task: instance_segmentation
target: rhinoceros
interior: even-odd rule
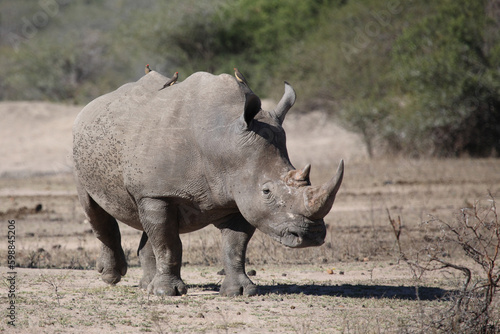
[[[129,83],[92,101],[78,114],[73,127],[73,154],[75,177],[79,200],[96,236],[102,243],[101,254],[95,265],[106,283],[116,284],[127,271],[127,263],[122,249],[118,221],[144,232],[138,256],[144,273],[139,286],[156,295],[182,295],[188,291],[181,277],[182,246],[180,234],[194,231],[211,224],[220,229],[222,237],[222,261],[226,275],[220,287],[220,295],[256,295],[259,289],[245,274],[245,259],[247,245],[256,228],[288,247],[307,247],[323,245],[326,230],[323,218],[329,213],[343,178],[344,166],[342,160],[335,175],[323,185],[311,186],[309,178],[310,164],[298,170],[293,167],[288,156],[282,122],[297,98],[293,89],[286,81],[284,95],[272,111],[262,111],[260,98],[247,87],[228,74],[214,75],[199,71],[181,82],[159,91],[167,78],[152,70],[136,82]]]

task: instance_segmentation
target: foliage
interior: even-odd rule
[[[325,14],[317,29],[307,36],[302,44],[291,49],[289,62],[282,65],[280,71],[291,75],[290,81],[298,84],[298,91],[306,93],[308,105],[314,105],[334,110],[346,126],[362,134],[370,154],[389,151],[414,156],[444,156],[468,154],[474,156],[486,156],[500,152],[500,132],[499,95],[500,89],[498,51],[500,44],[498,29],[500,23],[493,10],[487,10],[495,1],[481,1],[475,2],[442,0],[437,2],[395,2],[396,6],[390,7],[390,2],[376,1],[350,2]]]
[[[485,7],[486,1],[451,1],[447,0],[440,3],[435,14],[424,18],[410,28],[406,29],[396,42],[393,49],[393,61],[396,71],[395,80],[407,102],[402,108],[412,121],[402,125],[399,130],[401,142],[409,146],[409,142],[419,143],[415,145],[422,150],[430,150],[433,154],[442,155],[468,153],[472,155],[490,155],[492,148],[500,152],[500,117],[498,108],[500,104],[500,76],[498,72],[499,58],[494,54],[488,54],[485,45],[485,31],[488,24]],[[419,125],[419,130],[409,135],[415,123]],[[403,134],[409,134],[407,138],[403,138]],[[494,44],[498,45],[499,39]]]
[[[135,26],[132,28],[139,39],[148,42],[142,46],[165,56],[159,68],[168,68],[167,73],[173,72],[178,69],[187,76],[196,71],[202,70],[217,73],[233,73],[233,67],[239,67],[258,93],[267,91],[271,83],[269,79],[275,71],[273,69],[275,65],[282,62],[287,50],[310,30],[315,28],[317,19],[323,10],[337,4],[331,0],[300,1],[300,0],[273,1],[261,0],[257,1],[241,0],[234,2],[212,0],[207,2],[185,1],[176,1],[174,6],[170,3],[166,5],[156,14],[146,14],[153,23],[153,31],[149,28]],[[145,34],[154,38],[145,38]]]
[[[263,56],[268,61],[276,63],[275,54],[299,40],[309,31],[315,27],[317,18],[324,9],[339,5],[334,1],[328,0],[301,1],[297,0],[287,0],[283,1],[277,0],[240,0],[235,3],[226,7],[223,15],[229,22],[228,26],[223,33],[227,51],[237,54],[246,52],[249,60],[258,61]]]
[[[114,37],[109,28],[115,25],[108,17],[108,10],[115,9],[119,2],[107,5],[97,0],[58,6],[55,1],[53,7],[43,7],[42,3],[32,2],[30,6],[14,6],[12,2],[2,3],[3,7],[10,5],[19,10],[20,20],[11,22],[1,29],[0,40],[0,88],[0,98],[14,100],[20,99],[29,100],[70,101],[77,103],[84,103],[97,96],[116,87],[119,83],[123,83],[131,74],[130,67],[124,54],[120,53],[112,42]],[[117,22],[127,15],[114,17]],[[89,15],[92,19],[92,24],[86,21]],[[88,16],[84,17],[80,15],[83,10]]]

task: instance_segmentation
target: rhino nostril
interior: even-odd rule
[[[290,232],[290,234],[298,238],[299,237],[298,233],[294,232]]]

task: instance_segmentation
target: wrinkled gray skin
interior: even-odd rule
[[[286,83],[284,96],[273,111],[263,111],[258,97],[247,87],[238,83],[234,77],[224,74],[217,76],[206,73],[196,73],[180,83],[159,91],[167,78],[153,71],[143,77],[91,102],[80,112],[73,126],[74,145],[73,152],[76,182],[80,201],[96,236],[103,244],[97,268],[105,282],[115,284],[126,274],[127,266],[121,243],[117,220],[146,233],[148,237],[139,254],[144,273],[139,286],[159,295],[183,295],[188,291],[180,276],[182,248],[179,234],[191,232],[213,223],[222,233],[222,257],[226,276],[219,291],[223,295],[255,295],[258,289],[245,274],[245,259],[246,247],[256,228],[289,247],[304,247],[321,245],[324,241],[326,230],[323,218],[330,210],[343,177],[343,161],[334,177],[322,186],[312,187],[309,181],[309,166],[296,171],[289,160],[285,144],[285,134],[281,125],[287,112],[295,101],[295,91]]]

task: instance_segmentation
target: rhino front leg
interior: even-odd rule
[[[179,235],[177,216],[177,208],[160,199],[147,198],[140,200],[139,207],[140,219],[148,238],[145,248],[147,253],[147,248],[149,243],[156,259],[156,271],[154,277],[147,287],[148,293],[153,293],[157,295],[167,295],[171,296],[180,295],[187,293],[187,289],[180,276],[180,272],[182,257],[182,244]]]
[[[138,254],[140,261],[141,267],[143,271],[143,276],[140,281],[139,285],[141,289],[146,289],[153,279],[156,273],[156,260],[151,243],[148,239],[147,234],[143,232],[139,249]]]
[[[257,287],[248,277],[245,272],[245,264],[246,250],[248,243],[256,228],[251,225],[239,214],[226,222],[217,226],[221,230],[222,236],[222,256],[224,268],[226,275],[220,289],[220,294],[224,296],[228,296],[247,295],[251,296],[257,294]]]

